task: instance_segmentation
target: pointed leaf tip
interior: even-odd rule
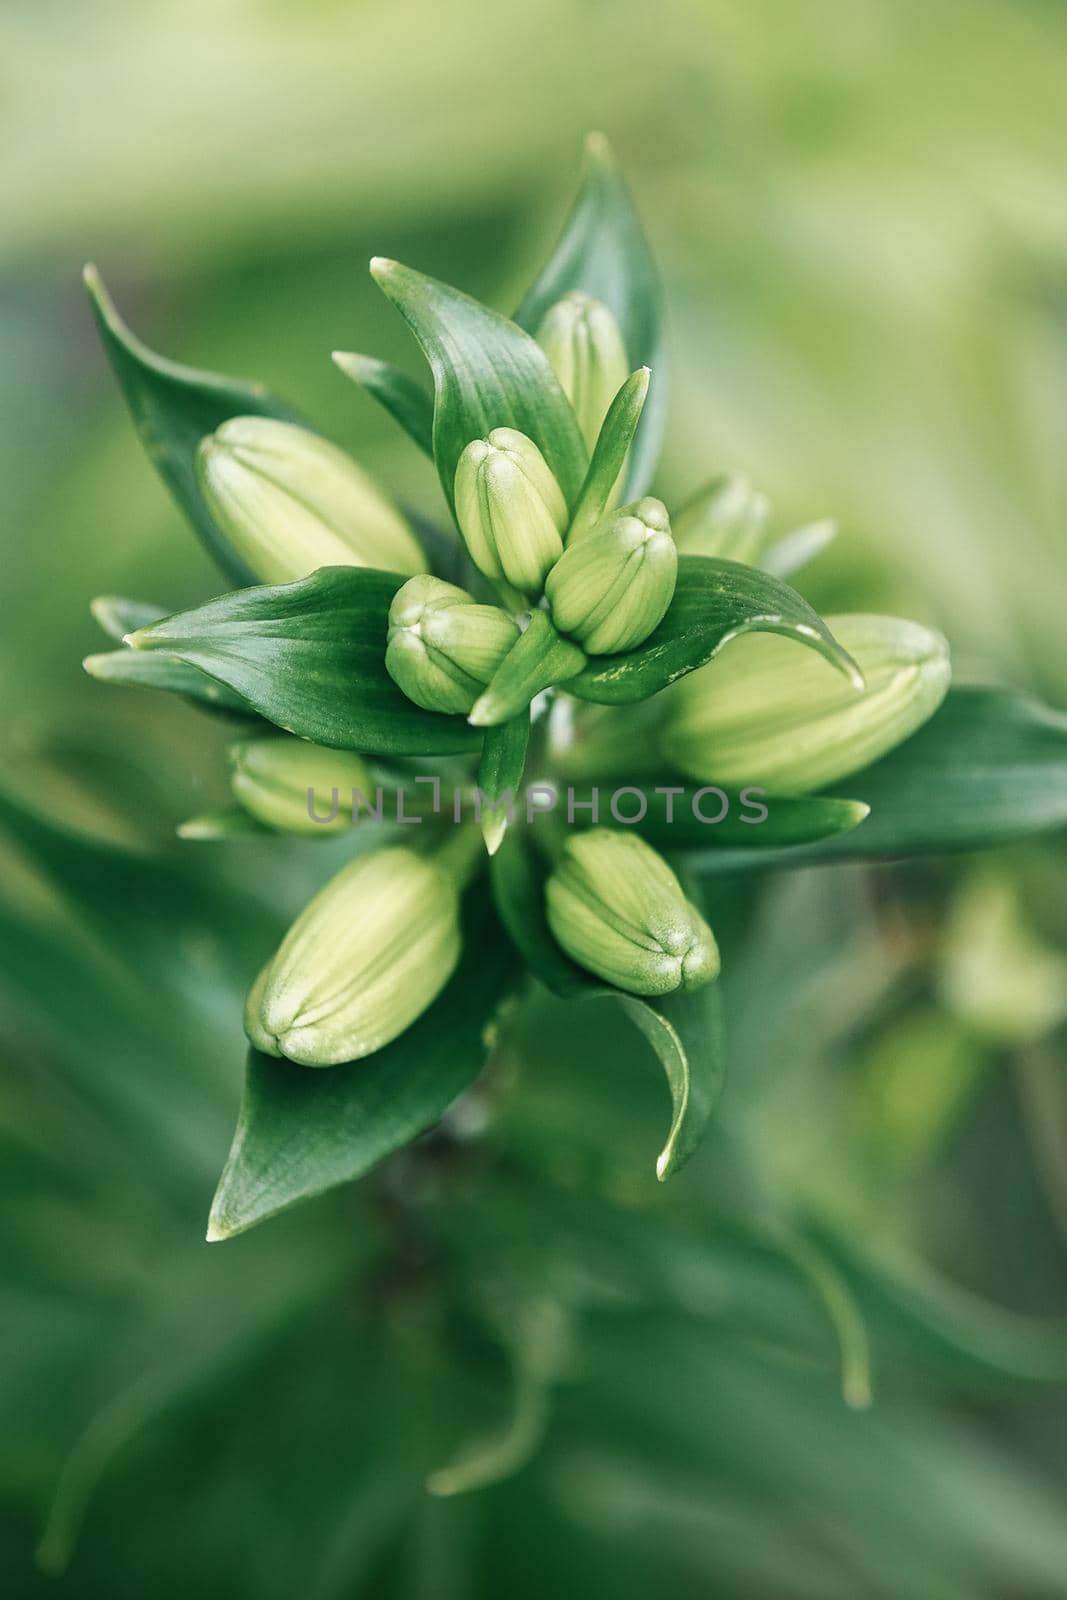
[[[602,131],[592,130],[586,135],[584,152],[587,159],[604,167],[611,167],[615,166],[615,160],[613,148],[608,138]]]

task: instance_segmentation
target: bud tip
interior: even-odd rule
[[[369,268],[371,275],[380,283],[392,274],[399,265],[394,259],[381,256],[375,256],[370,260]]]

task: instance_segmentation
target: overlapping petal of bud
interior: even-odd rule
[[[467,714],[520,634],[518,626],[506,612],[495,606],[479,604],[465,590],[428,575],[411,578],[397,593],[390,608],[385,664],[393,679],[413,703],[432,712]]]
[[[552,933],[563,950],[582,967],[630,994],[651,996],[698,989],[717,977],[721,963],[714,935],[696,907],[687,899],[675,874],[656,851],[636,835],[595,828],[567,839],[559,862],[546,884],[546,913]]]

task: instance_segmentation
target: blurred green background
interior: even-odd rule
[[[242,990],[289,914],[329,870],[333,845],[176,845],[173,824],[223,798],[227,729],[183,706],[93,683],[78,663],[102,643],[86,602],[111,591],[179,608],[223,587],[144,458],[95,338],[78,271],[94,259],[135,330],[166,355],[269,382],[420,510],[440,514],[432,469],[328,361],[333,347],[369,350],[418,371],[412,346],[364,270],[370,254],[394,255],[509,310],[549,247],[572,191],[583,133],[603,127],[628,175],[667,284],[674,383],[659,491],[670,501],[718,470],[743,470],[772,495],[783,525],[833,513],[843,532],[800,585],[821,609],[899,609],[947,632],[960,676],[1008,681],[1067,704],[1067,455],[1067,9],[1051,0],[549,1],[527,7],[327,0],[10,0],[0,5],[0,480],[3,484],[0,1112],[5,1217],[0,1545],[9,1594],[452,1597],[512,1593],[1027,1600],[1067,1595],[1067,1461],[1066,1340],[1067,1134],[1067,876],[1061,842],[922,867],[829,869],[718,891],[732,1018],[731,1071],[718,1132],[667,1193],[650,1176],[667,1109],[661,1081],[625,1029],[534,1002],[483,1091],[441,1134],[369,1182],[210,1250],[201,1231],[240,1093]],[[421,1484],[486,1436],[504,1482],[464,1497],[429,1498]]]

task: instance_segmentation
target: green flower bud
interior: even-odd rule
[[[495,428],[487,438],[471,441],[460,456],[455,479],[455,506],[458,525],[474,565],[490,580],[505,582],[523,594],[540,594],[546,575],[562,553],[568,513],[564,497],[544,457],[534,442],[513,428]]]
[[[729,788],[758,783],[772,793],[793,794],[816,790],[867,766],[910,735],[931,716],[943,698],[950,680],[949,650],[941,635],[916,623],[887,617],[855,614],[827,617],[827,623],[840,643],[854,656],[867,681],[861,693],[817,653],[783,636],[753,633],[734,640],[718,659],[670,688],[664,702],[666,720],[662,748],[668,759],[688,776]]]
[[[679,989],[695,990],[715,980],[720,968],[719,952],[711,929],[684,893],[676,877],[659,854],[636,835],[595,828],[567,839],[560,862],[546,883],[546,916],[555,939],[572,959],[616,987],[637,995],[663,995]]]
[[[344,831],[352,827],[352,794],[354,790],[371,801],[374,780],[361,757],[353,753],[325,748],[297,738],[270,736],[239,741],[230,746],[232,792],[246,812],[271,829],[316,837]]]
[[[365,566],[407,574],[423,570],[427,563],[418,541],[398,509],[372,479],[347,454],[309,430],[274,419],[248,416],[231,418],[199,444],[196,460],[197,479],[212,515],[238,555],[258,578],[267,583],[285,583],[304,577],[324,565]]]
[[[307,905],[254,983],[245,1009],[245,1030],[257,1049],[308,1066],[328,1066],[365,1057],[396,1038],[430,1005],[451,976],[460,954],[459,901],[452,879],[433,861],[404,848],[390,848],[356,859],[343,868]]]
[[[769,500],[742,476],[724,476],[714,480],[698,491],[675,512],[672,520],[673,532],[677,548],[684,553],[756,564],[764,545],[769,514]]]
[[[647,638],[663,619],[673,596],[677,573],[677,555],[666,510],[661,501],[648,497],[618,510],[585,539],[568,547],[550,573],[545,588],[554,623],[560,632],[576,639],[589,654],[604,655],[630,650]]]
[[[466,714],[471,708],[520,634],[518,626],[506,612],[494,606],[477,604],[466,591],[429,575],[411,578],[395,595],[390,610],[385,664],[393,680],[414,703],[430,711]]]
[[[611,402],[629,375],[630,368],[619,324],[607,306],[581,290],[573,290],[564,295],[544,316],[536,336],[574,410],[588,450],[593,450]]]

